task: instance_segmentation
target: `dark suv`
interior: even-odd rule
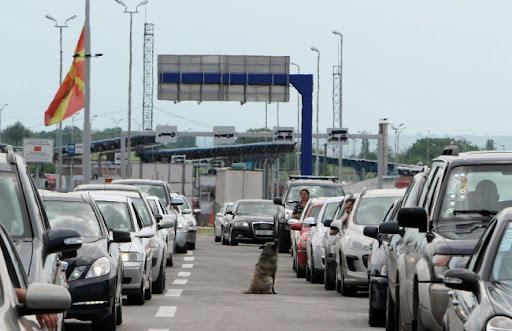
[[[494,214],[508,206],[512,206],[512,152],[477,152],[459,153],[457,146],[446,149],[441,156],[433,160],[432,166],[420,195],[417,206],[400,209],[398,213],[398,224],[405,229],[402,244],[402,251],[396,262],[397,266],[396,286],[398,290],[395,296],[394,308],[397,312],[395,328],[441,330],[442,320],[449,298],[447,294],[448,290],[443,283],[443,275],[446,270],[465,266],[478,240]],[[479,192],[484,183],[490,188],[484,195]]]
[[[278,197],[274,198],[274,204],[281,205],[285,207],[284,213],[280,213],[275,219],[274,229],[278,229],[275,234],[279,252],[282,253],[288,252],[291,247],[290,232],[290,226],[287,221],[292,217],[292,213],[295,206],[300,200],[300,191],[306,188],[309,192],[309,198],[344,196],[344,191],[341,184],[336,177],[324,176],[290,176],[290,179],[285,186],[282,197]]]

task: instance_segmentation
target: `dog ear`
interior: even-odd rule
[[[263,245],[258,248],[260,249],[264,249],[264,245]]]

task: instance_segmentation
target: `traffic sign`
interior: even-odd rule
[[[114,162],[115,165],[120,165],[121,163],[122,158],[121,157],[121,153],[119,152],[117,153],[115,153]],[[125,163],[129,162],[128,161],[128,155],[126,154],[125,160],[126,158]]]
[[[339,144],[348,145],[348,138],[347,140],[348,134],[348,128],[328,128],[327,131],[327,144]]]
[[[68,143],[68,149],[67,147],[68,153],[68,155],[74,155],[76,152],[75,148],[75,144],[70,143],[69,145]]]
[[[171,163],[177,163],[181,164],[185,163],[186,157],[186,155],[172,155],[171,158]]]
[[[52,163],[54,154],[53,147],[53,143],[54,143],[52,139],[23,139],[23,157],[27,163]]]
[[[83,154],[83,144],[81,143],[79,144],[75,144],[75,154]]]
[[[292,127],[274,127],[273,130],[273,141],[276,142],[292,144],[294,143],[294,128]]]
[[[235,138],[235,127],[233,126],[214,126],[213,129],[214,144],[216,145],[227,144],[234,144]]]
[[[176,143],[178,134],[177,133],[177,126],[163,125],[157,125],[156,128],[155,142],[158,143]]]

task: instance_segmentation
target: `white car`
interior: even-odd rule
[[[162,204],[160,199],[156,196],[147,196],[148,202],[156,219],[161,218],[158,224],[159,229],[158,231],[162,237],[164,242],[166,245],[164,252],[168,267],[173,265],[173,257],[175,249],[175,228],[177,217],[173,214],[169,214],[167,210]]]
[[[175,247],[177,253],[187,253],[188,249],[187,241],[188,237],[188,223],[180,208],[181,205],[183,205],[184,201],[180,195],[175,194],[171,194],[172,200],[171,199],[172,212],[175,215],[176,219]]]
[[[233,216],[227,213],[232,210],[232,208],[234,203],[232,202],[227,202],[222,205],[222,206],[220,210],[216,215],[214,225],[214,241],[216,242],[220,242],[221,240],[222,232],[222,228],[225,222],[231,220]]]
[[[197,222],[194,216],[201,213],[200,209],[192,210],[185,196],[175,193],[171,194],[174,200],[174,197],[178,197],[182,199],[183,203],[178,206],[187,223],[188,228],[187,243],[187,248],[191,250],[195,249],[196,242],[197,228]]]

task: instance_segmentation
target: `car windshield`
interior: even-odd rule
[[[158,211],[157,201],[153,199],[148,199],[148,203],[152,211],[153,215],[157,215],[160,214],[159,209]]]
[[[494,264],[492,270],[492,278],[496,281],[503,281],[512,280],[512,222],[509,222],[506,230],[502,237],[497,253],[495,257]]]
[[[17,179],[13,173],[5,172],[0,172],[0,222],[6,229],[10,236],[15,237],[24,237],[28,236],[29,227],[27,221],[24,221],[22,210],[22,205],[20,202],[19,187]]]
[[[144,225],[144,227],[152,226],[153,224],[152,218],[150,212],[150,211],[142,198],[132,198],[134,205],[142,220]]]
[[[160,185],[139,184],[138,184],[135,186],[138,186],[142,192],[147,194],[150,195],[157,196],[165,207],[169,202],[166,196],[166,192],[165,191],[164,186]]]
[[[92,242],[101,238],[102,236],[99,222],[93,209],[89,203],[73,201],[58,201],[50,200],[45,202],[45,208],[47,213],[51,228],[55,229],[72,228],[78,231],[83,237],[85,242]]]
[[[487,215],[482,210],[494,213],[512,205],[512,165],[475,165],[471,166],[462,166],[453,168],[449,176],[449,181],[443,196],[442,205],[440,213],[440,220],[446,220],[483,219],[491,220],[492,216]]]
[[[300,191],[303,189],[307,189],[309,192],[309,199],[320,197],[330,197],[341,196],[344,194],[343,190],[341,186],[329,185],[294,185],[290,187],[287,197],[287,203],[292,203],[300,201]]]
[[[356,210],[353,219],[354,223],[362,225],[377,225],[381,223],[390,207],[397,197],[396,196],[376,197],[364,196],[360,202],[359,200],[359,205]]]
[[[278,210],[278,206],[274,204],[270,201],[268,202],[249,201],[245,202],[240,202],[238,205],[236,214],[239,215],[264,216],[274,216]]]
[[[109,202],[97,201],[97,204],[102,214],[109,229],[119,229],[132,232],[134,231],[134,229],[130,213],[128,209],[128,205],[126,203],[118,202]]]

